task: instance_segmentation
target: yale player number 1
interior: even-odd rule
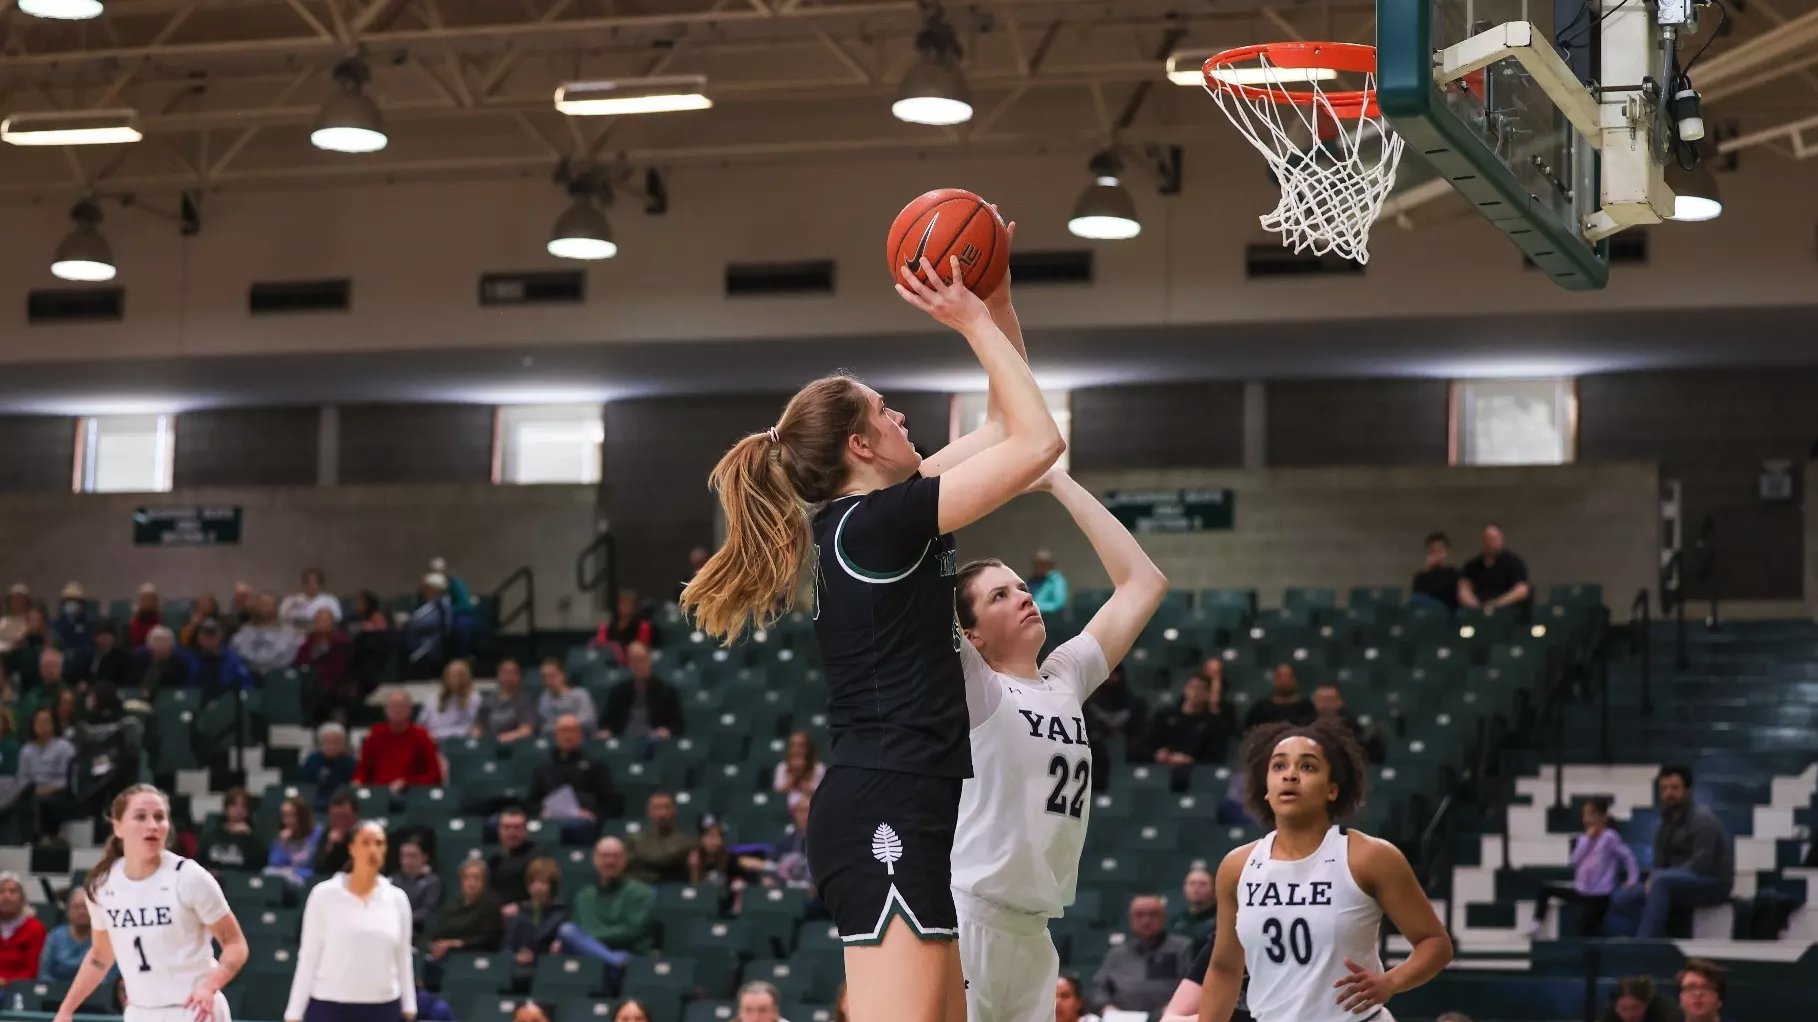
[[[1046,812],[1078,819],[1082,818],[1085,797],[1090,788],[1091,759],[1089,755],[1072,764],[1064,756],[1056,754],[1049,763],[1049,775],[1057,778],[1054,787],[1047,800]],[[1070,801],[1064,791],[1070,779],[1075,782],[1075,789]]]

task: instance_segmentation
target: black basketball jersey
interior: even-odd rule
[[[954,611],[957,566],[954,539],[938,531],[939,478],[916,478],[892,487],[833,500],[815,518],[816,566],[816,630],[829,690],[829,718],[833,764],[956,778],[971,777],[969,721],[959,647],[962,638]]]

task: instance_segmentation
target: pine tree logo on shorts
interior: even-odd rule
[[[903,846],[896,832],[887,824],[880,824],[874,834],[872,842],[872,853],[877,860],[887,866],[887,875],[894,875],[894,864],[903,857]]]

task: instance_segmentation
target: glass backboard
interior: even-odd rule
[[[1582,225],[1599,207],[1597,151],[1523,63],[1506,57],[1442,85],[1435,80],[1435,54],[1504,24],[1532,23],[1537,40],[1559,40],[1581,59],[1559,62],[1569,81],[1588,80],[1597,37],[1595,2],[1543,0],[1378,0],[1378,100],[1381,108],[1416,156],[1427,163],[1559,286],[1576,290],[1602,289],[1608,282],[1607,245],[1585,241]],[[1566,10],[1563,26],[1554,7]]]

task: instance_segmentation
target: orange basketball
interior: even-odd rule
[[[892,281],[901,283],[901,267],[919,268],[921,258],[926,257],[947,284],[951,282],[950,256],[958,257],[964,282],[980,298],[988,297],[1002,282],[1007,271],[1010,245],[1006,225],[981,197],[961,189],[936,189],[914,199],[896,216],[888,235],[887,257]]]

